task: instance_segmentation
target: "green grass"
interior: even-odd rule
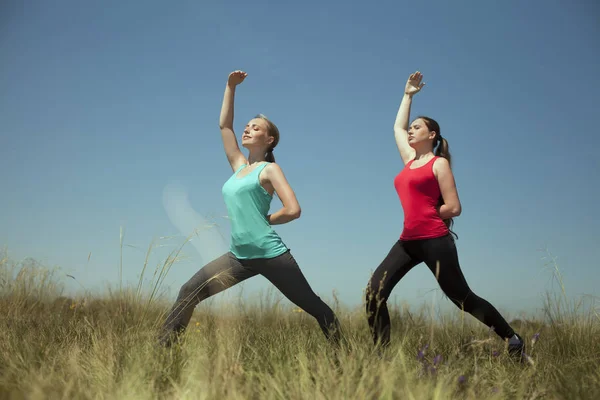
[[[414,314],[396,307],[393,311],[393,346],[382,358],[374,354],[363,311],[337,308],[347,341],[347,348],[335,355],[327,345],[315,321],[309,316],[291,307],[287,309],[268,295],[257,302],[212,307],[206,302],[197,307],[192,321],[181,345],[167,351],[156,345],[157,330],[172,303],[157,296],[160,281],[168,267],[162,267],[154,274],[156,285],[148,291],[137,287],[117,290],[102,297],[85,296],[74,299],[61,297],[61,278],[38,266],[2,260],[0,266],[0,399],[15,399],[309,399],[600,399],[600,320],[593,307],[584,311],[568,303],[565,296],[549,297],[545,315],[538,320],[517,323],[514,327],[528,340],[528,353],[532,362],[523,365],[513,362],[505,353],[504,343],[471,316],[456,311],[440,322],[431,321],[426,312]],[[416,355],[428,344],[422,360]],[[532,347],[531,338],[537,333],[540,337]],[[441,361],[433,368],[436,355],[441,355]]]

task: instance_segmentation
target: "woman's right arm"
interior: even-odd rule
[[[227,84],[225,89],[221,111],[219,125],[221,132],[225,152],[232,169],[235,171],[242,165],[247,163],[246,158],[240,150],[237,141],[233,128],[234,112],[234,102],[236,86],[243,82],[247,75],[247,73],[240,71],[234,71],[229,76]]]
[[[425,84],[421,83],[422,75],[419,71],[411,74],[407,81],[403,98],[397,114],[394,126],[394,133],[397,146],[404,164],[406,164],[415,157],[415,152],[408,142],[408,128],[410,112],[412,102],[412,98],[414,94],[418,93]]]

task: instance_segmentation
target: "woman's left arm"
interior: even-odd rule
[[[271,225],[275,225],[287,223],[300,217],[301,213],[301,209],[294,192],[288,182],[281,168],[275,163],[270,163],[265,169],[267,179],[282,202],[283,206],[280,210],[268,216],[268,220]]]
[[[456,187],[454,176],[447,159],[440,157],[434,162],[433,169],[434,175],[436,176],[444,203],[439,209],[440,216],[443,220],[455,217],[460,215],[462,210]]]

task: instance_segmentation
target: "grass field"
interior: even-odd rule
[[[347,341],[347,347],[335,355],[327,345],[315,321],[300,310],[280,306],[274,299],[265,297],[262,302],[232,304],[227,311],[203,303],[197,308],[182,345],[166,351],[156,345],[157,330],[173,299],[161,299],[152,291],[130,288],[114,291],[101,298],[85,296],[74,299],[61,297],[61,277],[39,267],[4,259],[0,264],[0,399],[10,399],[388,399],[600,399],[600,319],[594,306],[583,311],[561,297],[549,297],[545,315],[537,320],[513,324],[528,342],[529,362],[521,366],[507,357],[503,343],[483,325],[457,310],[441,322],[432,321],[426,312],[416,315],[397,308],[393,310],[393,347],[382,358],[374,354],[362,309],[348,310],[337,308]]]

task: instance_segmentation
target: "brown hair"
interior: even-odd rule
[[[446,139],[441,136],[441,129],[437,121],[431,118],[424,116],[420,116],[414,119],[422,119],[430,131],[434,131],[436,133],[433,144],[434,154],[437,156],[445,158],[448,162],[451,168],[451,156],[448,143]],[[451,234],[455,236],[456,239],[458,239],[458,235],[452,231],[452,227],[454,223],[453,218],[449,218],[443,221],[448,228]],[[442,195],[438,202],[438,207],[444,204]]]
[[[279,141],[280,135],[277,126],[264,115],[259,113],[255,118],[259,118],[265,121],[267,125],[267,134],[275,139],[267,151],[265,158],[267,162],[275,163],[275,158],[273,154],[273,150],[277,145]]]

